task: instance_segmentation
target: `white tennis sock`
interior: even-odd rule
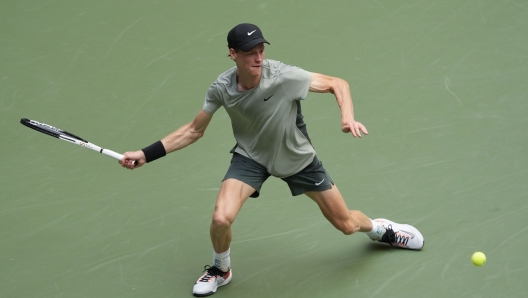
[[[227,251],[219,254],[214,251],[212,265],[218,267],[221,271],[228,272],[231,266],[230,257],[230,247]]]
[[[372,223],[373,229],[369,232],[366,233],[371,239],[376,240],[380,240],[383,232],[383,230],[380,224],[370,219]]]

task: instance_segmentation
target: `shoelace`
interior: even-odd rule
[[[392,226],[390,223],[386,228],[386,230],[380,241],[383,242],[390,244],[391,246],[393,245],[392,243],[396,242],[396,236],[392,228]]]
[[[393,243],[397,243],[397,246],[403,247],[407,246],[407,242],[409,241],[409,237],[407,237],[400,235],[401,234],[396,235],[392,228],[392,225],[389,224],[384,235],[382,237],[381,242],[384,242],[389,244],[393,247]]]
[[[207,274],[203,275],[200,279],[199,282],[208,282],[209,280],[210,279],[216,276],[224,276],[226,273],[222,271],[217,267],[215,266],[211,266],[208,265],[204,266],[204,271],[202,272],[206,272],[207,270]]]

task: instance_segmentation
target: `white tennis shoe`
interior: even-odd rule
[[[380,219],[374,219],[374,222],[379,224],[379,229],[375,236],[369,234],[369,237],[373,240],[381,242],[387,243],[392,246],[397,246],[397,247],[415,250],[419,250],[423,248],[424,244],[424,238],[420,232],[414,227],[410,225],[404,224],[399,224],[386,219],[378,218]]]
[[[214,266],[208,266],[208,265],[204,267],[204,274],[198,279],[193,288],[193,295],[197,297],[205,297],[213,294],[217,291],[218,287],[224,286],[229,283],[232,277],[232,272],[230,268],[228,272],[221,271],[218,267]]]

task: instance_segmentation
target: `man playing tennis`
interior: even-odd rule
[[[215,112],[223,105],[232,121],[232,128],[237,144],[231,151],[233,155],[230,166],[224,178],[218,195],[210,229],[210,235],[214,251],[212,263],[194,285],[193,292],[194,296],[206,296],[214,294],[218,288],[230,282],[232,275],[230,258],[231,226],[244,203],[250,197],[258,197],[263,183],[270,176],[278,177],[287,183],[293,196],[304,194],[317,203],[326,219],[336,228],[347,235],[362,231],[372,239],[402,248],[420,250],[424,244],[424,239],[420,232],[412,226],[381,219],[372,220],[360,211],[349,210],[341,194],[317,157],[306,129],[301,112],[300,101],[305,99],[309,91],[334,94],[341,111],[341,127],[343,132],[358,137],[368,133],[364,125],[354,119],[353,107],[348,83],[339,78],[308,72],[300,68],[284,64],[278,61],[264,59],[264,43],[269,44],[264,38],[260,29],[252,24],[238,24],[227,35],[229,55],[237,65],[220,75],[207,91],[203,107],[194,120],[178,129],[161,140],[139,151],[125,153],[120,163],[124,167],[132,169],[192,144],[202,137]],[[137,161],[137,166],[133,165],[132,161]]]

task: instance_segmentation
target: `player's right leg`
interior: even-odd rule
[[[210,235],[214,250],[212,266],[206,266],[203,275],[198,279],[193,288],[193,296],[202,297],[214,294],[218,288],[229,283],[232,277],[231,267],[229,254],[232,235],[231,226],[244,203],[256,190],[244,182],[234,179],[228,179],[223,181],[220,191],[218,195],[210,227]]]
[[[232,237],[231,226],[240,210],[245,202],[255,191],[255,189],[249,185],[241,181],[234,179],[228,179],[223,182],[216,201],[215,210],[212,217],[212,222],[210,226],[210,235],[213,247],[218,254],[226,251],[229,249]]]
[[[232,237],[231,226],[244,203],[248,197],[258,197],[262,185],[266,179],[270,176],[266,169],[254,161],[241,155],[234,153],[230,166],[224,178],[216,203],[210,228],[210,235],[214,250],[212,266],[206,266],[203,274],[194,285],[193,292],[195,296],[206,296],[214,294],[218,287],[225,285],[231,280],[232,276],[230,257],[230,245]]]

